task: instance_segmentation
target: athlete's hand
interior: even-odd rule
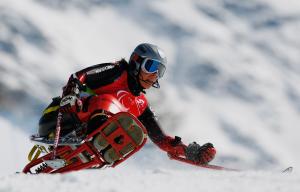
[[[63,97],[60,103],[60,111],[64,113],[80,112],[82,108],[82,101],[75,95],[68,95],[64,97]]]

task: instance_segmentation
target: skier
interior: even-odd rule
[[[216,151],[214,147],[211,143],[207,143],[201,146],[195,142],[185,145],[178,136],[172,137],[165,134],[158,123],[154,114],[149,105],[145,95],[145,90],[152,87],[159,88],[160,86],[158,80],[163,76],[166,69],[165,65],[167,61],[162,50],[154,44],[142,43],[135,48],[128,62],[124,59],[114,63],[105,63],[92,66],[77,72],[71,75],[66,85],[63,89],[62,99],[60,101],[60,109],[64,114],[65,123],[72,120],[66,120],[67,114],[74,113],[78,114],[79,119],[87,122],[87,129],[85,134],[89,134],[100,126],[104,122],[109,118],[106,111],[98,107],[97,102],[99,102],[96,95],[109,94],[118,99],[128,111],[139,119],[147,130],[150,139],[160,148],[166,152],[171,156],[182,157],[196,163],[202,164],[206,164],[214,158]],[[56,121],[52,121],[52,128],[49,128],[50,119],[49,114],[52,104],[46,110],[40,121],[39,135],[44,136],[49,136],[53,131]],[[72,128],[65,125],[62,131],[67,131]],[[82,95],[83,92],[90,95]]]

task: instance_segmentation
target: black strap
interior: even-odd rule
[[[89,103],[91,99],[93,96],[93,95],[89,96],[88,96],[84,102],[83,105],[82,110],[83,112],[87,112],[88,111]]]

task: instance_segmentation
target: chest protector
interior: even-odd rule
[[[125,71],[121,76],[112,83],[108,85],[92,90],[96,95],[91,97],[88,101],[88,110],[84,112],[80,112],[78,115],[81,120],[84,121],[88,120],[87,118],[94,112],[99,110],[103,110],[108,111],[112,113],[124,112],[128,112],[132,114],[136,117],[140,116],[146,108],[148,104],[147,100],[144,94],[140,94],[139,96],[132,95],[128,86],[127,77],[128,77]]]

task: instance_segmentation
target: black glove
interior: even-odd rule
[[[192,143],[187,146],[185,154],[186,156],[186,158],[196,163],[205,164],[206,164],[211,161],[214,157],[216,153],[216,151],[212,143],[207,143],[201,146],[195,142]]]
[[[178,136],[174,136],[176,137],[170,142],[171,146],[173,146],[174,147],[180,145],[178,144],[182,144],[181,139],[182,138]]]
[[[75,95],[68,95],[64,97],[63,97],[60,102],[60,111],[64,113],[80,112],[82,108],[82,101]]]
[[[63,96],[70,95],[79,95],[80,91],[84,91],[86,90],[86,86],[81,83],[76,77],[74,74],[69,78],[69,80],[66,86],[63,87],[63,94],[62,94]]]
[[[62,94],[63,96],[72,95],[78,95],[80,92],[79,87],[75,82],[71,81],[72,82],[68,82],[66,86],[63,87],[63,94]]]

